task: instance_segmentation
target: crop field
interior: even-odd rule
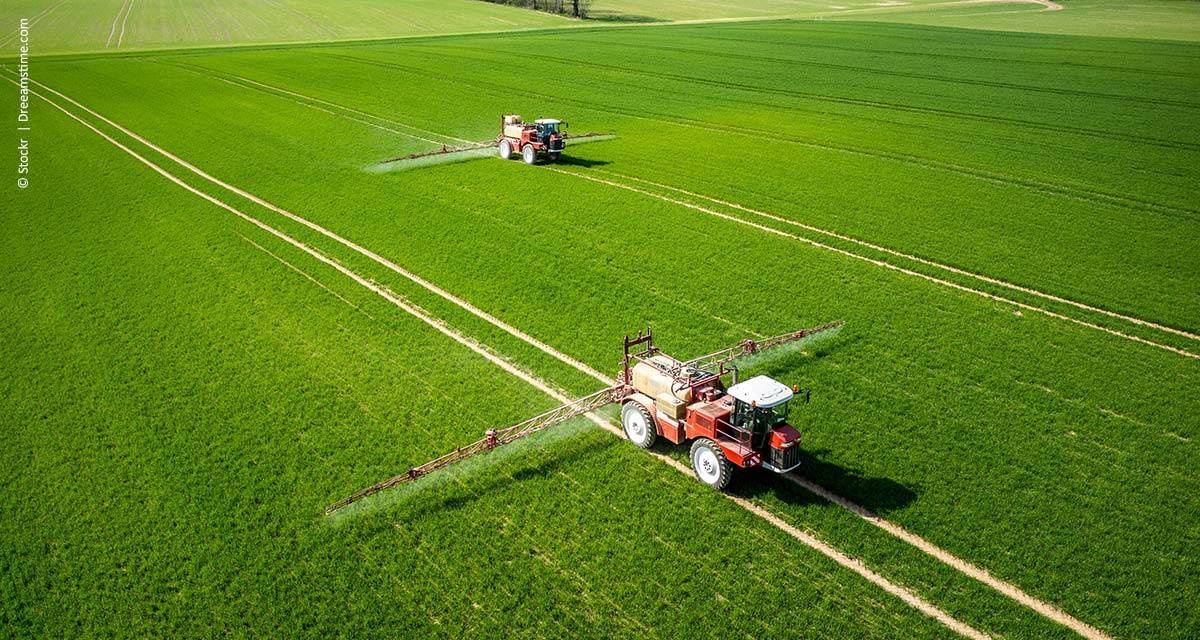
[[[8,49],[15,38],[18,20],[25,17],[32,23],[33,41],[38,52],[157,49],[175,47],[404,37],[461,32],[497,31],[566,26],[571,22],[558,16],[470,0],[339,0],[333,3],[320,0],[261,0],[252,2],[225,0],[7,0],[0,8],[0,45]]]
[[[411,2],[382,18],[376,2],[134,2],[121,52],[104,43],[121,1],[4,6],[5,24],[46,11],[34,30],[46,49],[30,61],[30,183],[1,200],[3,449],[0,453],[0,631],[5,637],[1068,638],[1189,639],[1200,633],[1200,45],[1189,29],[1200,9],[1147,1],[1144,7],[936,4],[891,13],[808,20],[811,2],[593,3],[596,19],[584,22],[480,2]],[[642,450],[624,440],[612,406],[327,515],[325,505],[505,426],[611,384],[624,337],[650,325],[664,351],[686,357],[840,318],[840,333],[743,369],[811,389],[811,404],[793,408],[792,421],[804,434],[801,468],[789,474],[741,471],[724,493],[696,482],[684,446]],[[605,136],[569,144],[560,162],[530,166],[482,152],[406,164],[406,155],[494,140],[500,113],[562,117],[573,133]],[[17,122],[19,64],[4,57],[2,119]]]

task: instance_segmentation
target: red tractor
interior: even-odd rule
[[[524,123],[520,115],[502,115],[500,135],[497,140],[499,156],[507,161],[517,152],[526,164],[534,165],[539,156],[545,156],[552,162],[557,161],[565,147],[565,137],[562,129],[567,128],[567,123],[554,119],[538,119],[532,124]]]
[[[798,391],[763,375],[738,383],[737,359],[834,333],[844,324],[839,321],[758,340],[744,340],[734,346],[687,361],[678,361],[655,348],[650,330],[631,339],[626,335],[623,366],[613,385],[502,429],[489,429],[483,438],[355,493],[325,508],[328,514],[366,497],[507,444],[614,403],[621,404],[621,422],[625,436],[639,447],[650,448],[660,436],[676,445],[691,440],[691,460],[697,479],[719,490],[727,487],[735,467],[748,468],[760,466],[776,473],[787,473],[799,466],[801,433],[788,422],[788,405]],[[728,374],[735,383],[726,389],[722,380]],[[639,352],[630,350],[645,344]]]
[[[737,383],[737,368],[727,365],[733,358],[762,348],[752,341],[702,359],[682,363],[664,354],[654,346],[651,333],[625,340],[625,356],[622,380],[628,389],[621,402],[621,421],[625,436],[641,448],[651,448],[659,436],[675,444],[692,441],[690,456],[697,479],[720,490],[728,485],[734,467],[749,468],[760,466],[776,473],[788,473],[800,464],[800,432],[788,423],[789,404],[798,388],[790,388],[766,376],[759,376]],[[735,383],[727,389],[721,379],[731,374]],[[631,355],[630,348],[644,344],[646,349]]]

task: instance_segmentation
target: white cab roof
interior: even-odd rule
[[[757,407],[766,408],[773,407],[789,400],[794,396],[790,388],[769,377],[760,375],[734,385],[728,389],[728,395],[747,403],[756,403]]]
[[[555,119],[537,119],[535,122],[538,124],[561,124],[561,120]]]

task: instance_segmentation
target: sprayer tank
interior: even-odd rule
[[[689,403],[693,401],[691,386],[673,389],[673,378],[648,362],[638,362],[632,369],[632,384],[636,390],[652,398],[656,398],[664,394],[670,395],[685,403]],[[659,354],[649,359],[667,369],[679,364],[675,360],[667,356]]]

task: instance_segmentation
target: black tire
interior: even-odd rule
[[[548,153],[549,160],[551,163],[555,163],[559,161],[561,155],[562,154],[558,152]]]
[[[733,466],[726,457],[723,451],[713,440],[706,438],[699,438],[692,444],[690,456],[694,472],[698,480],[718,490],[724,490],[728,485],[732,477]]]
[[[623,430],[627,438],[636,445],[644,449],[648,449],[654,445],[658,436],[655,422],[652,416],[642,405],[635,401],[628,401],[622,407],[622,422]]]

